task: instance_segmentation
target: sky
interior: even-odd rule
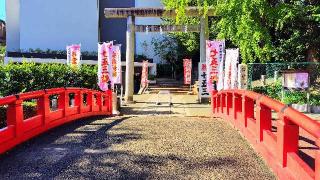
[[[0,19],[5,20],[6,13],[5,12],[5,0],[0,0]]]

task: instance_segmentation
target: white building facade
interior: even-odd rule
[[[103,0],[6,0],[7,51],[12,52],[27,52],[31,49],[39,49],[44,51],[49,50],[65,50],[67,45],[72,44],[81,44],[82,51],[97,52],[97,43],[101,41],[101,37],[103,32],[99,26],[105,19],[101,12],[104,8],[99,6]],[[158,63],[161,62],[160,58],[156,57],[153,50],[152,39],[161,37],[162,35],[155,33],[136,33],[136,50],[135,54],[140,55],[144,55]],[[162,7],[161,0],[127,0],[122,3],[129,6],[133,5],[137,7]],[[148,24],[157,25],[161,23],[161,18],[136,18],[136,25],[146,25]],[[111,40],[117,40],[118,34],[104,34]],[[125,32],[122,32],[124,38],[126,36]],[[114,2],[118,6],[120,2]],[[113,28],[111,23],[109,28]],[[109,4],[113,2],[109,1]]]
[[[136,54],[140,55],[144,55],[148,57],[149,58],[153,59],[154,63],[162,63],[161,58],[155,55],[154,48],[152,44],[152,39],[160,39],[164,36],[163,35],[159,33],[147,33],[149,34],[143,33],[136,33]],[[136,0],[135,2],[135,6],[140,8],[145,7],[163,7],[163,5],[160,0]],[[137,17],[136,20],[136,24],[139,25],[161,25],[162,21],[161,18],[149,18],[151,17],[145,18],[141,17]]]
[[[83,51],[96,51],[98,39],[98,6],[97,1],[87,0],[56,0],[52,1],[36,0],[7,0],[6,3],[8,40],[7,41],[7,45],[8,51],[19,51],[17,50],[28,51],[29,49],[54,50],[65,50],[66,45],[70,44],[81,43]]]

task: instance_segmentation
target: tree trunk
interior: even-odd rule
[[[312,48],[308,50],[307,55],[307,61],[310,62],[319,62],[319,57],[317,57],[317,53],[320,53],[318,52],[313,48]]]

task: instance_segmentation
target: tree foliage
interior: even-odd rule
[[[217,39],[225,39],[240,48],[242,59],[245,62],[287,61],[305,61],[308,53],[319,54],[320,42],[320,11],[319,5],[320,1],[316,0],[201,0],[162,0],[167,9],[175,9],[177,13],[176,23],[185,23],[188,19],[185,15],[185,7],[196,5],[205,9],[203,16],[210,7],[216,10],[217,17],[210,19],[212,27],[210,33],[214,32]]]

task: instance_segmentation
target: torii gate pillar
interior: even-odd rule
[[[205,63],[206,61],[206,40],[210,39],[209,38],[208,21],[208,16],[204,17],[201,17],[200,20],[200,62]]]
[[[127,19],[127,23],[126,42],[127,46],[126,47],[126,73],[125,96],[125,102],[128,103],[133,103],[134,85],[134,63],[135,43],[135,17],[133,16],[128,16]]]

